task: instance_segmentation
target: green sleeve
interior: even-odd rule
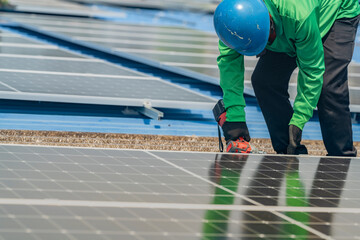
[[[220,85],[223,91],[223,100],[226,108],[227,114],[227,121],[232,122],[246,122],[244,109],[245,107],[245,100],[243,95],[244,87],[244,73],[245,69],[244,64],[244,56],[240,54],[234,50],[228,47],[223,43],[219,40],[219,48],[220,54],[217,60],[218,65],[220,73]]]
[[[309,121],[313,114],[313,110],[315,109],[319,99],[322,87],[324,70],[325,72],[324,55],[322,41],[318,24],[316,10],[314,10],[305,20],[298,24],[296,24],[295,43],[297,59],[297,65],[299,69],[297,89],[297,95],[294,104],[294,113],[290,122],[290,124],[295,125],[301,129],[303,129],[305,123]]]

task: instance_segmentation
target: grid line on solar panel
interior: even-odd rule
[[[79,75],[71,74],[72,78],[68,78],[69,74],[57,74],[52,76],[44,72],[39,74],[38,72],[25,72],[21,73],[17,70],[13,72],[0,72],[2,78],[1,82],[12,89],[22,93],[34,93],[66,95],[76,97],[75,94],[81,96],[92,96],[103,97],[104,101],[108,98],[116,97],[118,102],[126,98],[137,99],[143,104],[145,100],[158,104],[166,104],[158,101],[167,100],[167,106],[176,103],[175,101],[189,102],[209,105],[213,105],[214,99],[181,87],[157,78],[147,78],[134,76],[132,77],[124,77],[115,76],[112,78],[102,75],[101,76],[78,74]],[[145,89],[150,90],[145,92],[140,89]],[[181,102],[177,103],[181,107]],[[127,81],[132,78],[132,81]],[[31,88],[28,87],[30,83]]]
[[[346,208],[324,207],[302,207],[280,206],[265,206],[243,205],[221,205],[194,203],[180,203],[146,202],[101,201],[91,200],[83,201],[85,200],[69,200],[47,199],[27,199],[15,198],[0,198],[0,205],[7,205],[41,206],[52,206],[75,207],[90,207],[113,208],[125,209],[129,208],[136,209],[156,209],[161,210],[161,209],[184,210],[206,210],[229,211],[241,211],[264,212],[290,212],[323,213],[332,214],[336,213],[347,214],[357,214],[360,216],[360,208]]]
[[[58,49],[58,47],[50,45],[44,45],[28,44],[11,43],[5,42],[0,42],[0,46],[18,47],[25,48],[31,48],[48,49]]]
[[[20,91],[13,87],[1,81],[0,82],[1,86],[2,84],[1,89],[2,91],[6,91],[10,89],[11,90],[15,91],[16,92],[20,92]]]
[[[83,61],[79,58],[78,61],[72,61],[70,62],[66,60],[56,59],[41,59],[35,58],[30,61],[28,58],[23,58],[5,57],[1,56],[0,59],[0,66],[4,69],[34,70],[43,71],[69,72],[80,73],[106,74],[113,75],[117,74],[124,75],[134,76],[135,75],[146,76],[145,74],[113,64],[102,61]]]
[[[68,61],[72,62],[70,61],[87,62],[96,62],[100,63],[103,62],[102,60],[93,58],[89,58],[73,57],[52,56],[44,56],[30,55],[16,54],[2,53],[0,47],[0,58],[13,58],[32,59],[53,60]]]
[[[21,55],[40,56],[54,57],[69,58],[84,58],[86,57],[80,55],[71,53],[66,51],[62,51],[57,48],[34,48],[30,46],[21,46],[1,45],[0,43],[0,53],[3,54]]]
[[[124,79],[122,78],[131,79],[139,79],[146,80],[144,79],[154,80],[158,80],[160,79],[156,77],[146,76],[137,76],[117,75],[100,74],[84,73],[76,73],[70,72],[42,71],[31,70],[13,69],[4,69],[0,68],[0,72],[7,73],[17,73],[22,74],[20,73],[33,74],[43,74],[65,76],[81,76],[99,78],[115,78]]]

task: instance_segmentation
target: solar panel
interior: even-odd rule
[[[295,157],[276,155],[237,155],[209,153],[148,151],[9,145],[0,145],[0,239],[111,239],[260,239],[358,239],[360,235],[358,224],[360,224],[359,191],[359,158],[324,158],[301,156]]]
[[[11,36],[21,40],[21,44],[14,44],[8,39],[3,41],[0,45],[0,83],[1,99],[7,99],[79,103],[90,104],[101,104],[142,107],[147,103],[154,107],[199,109],[209,109],[215,104],[215,99],[200,94],[175,85],[163,80],[146,75],[142,73],[97,59],[88,58],[64,51],[50,45],[38,42],[27,44],[27,39],[18,35],[2,33],[1,35]]]
[[[196,77],[214,84],[219,84],[219,73],[216,61],[218,55],[217,44],[217,37],[212,33],[205,33],[198,31],[182,28],[172,29],[164,27],[150,27],[137,25],[118,24],[97,20],[57,17],[53,18],[48,16],[27,16],[6,14],[14,18],[14,20],[36,25],[42,29],[47,31],[59,33],[81,41],[92,43],[136,56],[141,58],[160,62],[163,66],[172,67],[173,72],[184,74],[188,76]],[[353,112],[360,112],[360,100],[358,97],[359,64],[351,63],[349,69],[350,103],[350,110]],[[244,93],[254,95],[250,79],[257,61],[256,57],[246,57],[245,66],[245,86]],[[295,70],[291,77],[289,91],[291,99],[295,99],[296,93],[297,70]]]

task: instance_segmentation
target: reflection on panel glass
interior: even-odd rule
[[[281,194],[285,194],[285,202],[287,207],[323,207],[336,208],[339,204],[349,168],[352,159],[341,158],[335,160],[331,158],[322,158],[318,164],[309,194],[299,174],[299,159],[295,157],[273,157],[265,156],[261,161],[250,181],[241,204],[263,206],[275,206],[279,204],[279,198]],[[266,239],[279,239],[279,236],[288,236],[288,239],[315,239],[319,238],[315,231],[332,237],[332,225],[334,218],[333,213],[329,212],[324,213],[313,211],[309,212],[293,211],[283,212],[284,215],[315,230],[314,232],[310,232],[299,225],[287,222],[277,215],[271,212],[253,211],[244,211],[242,215],[242,222],[241,231],[245,237],[241,239],[253,239],[254,232]],[[217,204],[233,205],[236,199],[242,172],[248,160],[248,155],[218,155],[209,170],[209,177],[216,186],[213,190],[215,195],[210,203]],[[227,239],[231,210],[208,210],[205,214],[203,228],[203,239]],[[281,190],[285,187],[285,191]]]

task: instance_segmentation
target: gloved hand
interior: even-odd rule
[[[247,122],[228,122],[226,120],[222,126],[222,128],[224,135],[225,139],[227,143],[232,140],[233,141],[235,141],[241,137],[243,137],[245,141],[249,142],[251,140],[248,129],[246,123]]]
[[[307,154],[307,150],[305,146],[300,144],[302,136],[302,130],[296,126],[294,125],[290,125],[289,128],[289,144],[287,148],[287,154],[295,155],[302,154]]]

